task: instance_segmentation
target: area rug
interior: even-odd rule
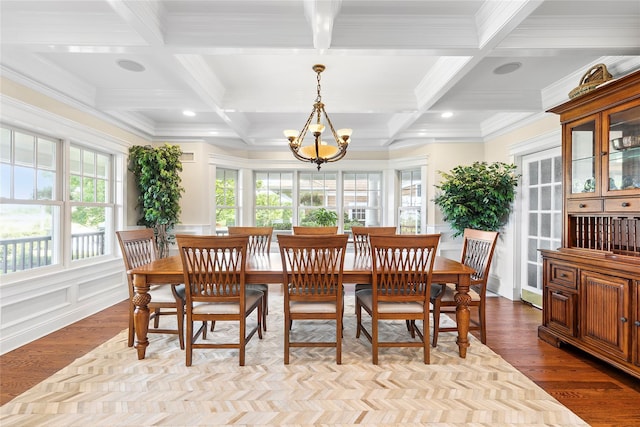
[[[578,426],[586,423],[492,351],[473,337],[465,359],[459,358],[454,333],[441,333],[437,348],[431,350],[431,365],[424,365],[420,349],[382,348],[377,366],[371,363],[371,347],[365,337],[355,339],[355,319],[352,294],[346,298],[342,365],[335,364],[335,350],[330,348],[293,348],[289,365],[283,365],[283,338],[282,295],[271,298],[267,332],[261,341],[256,337],[248,344],[245,367],[238,366],[238,350],[194,349],[193,367],[185,367],[185,353],[179,349],[176,335],[151,334],[146,359],[138,361],[135,349],[127,347],[126,330],[0,408],[0,426],[113,426],[156,425],[169,426],[288,425],[485,426],[514,425],[539,426]],[[294,334],[320,340],[333,338],[334,326],[302,321],[294,323]],[[219,322],[207,339],[218,339],[222,336],[237,336],[236,325]],[[391,337],[408,333],[403,322],[382,325],[381,333]],[[443,315],[442,322],[452,322]]]

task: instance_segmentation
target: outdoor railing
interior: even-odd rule
[[[42,266],[50,265],[52,261],[52,236],[37,236],[33,237],[0,240],[0,270],[2,274],[31,269]],[[104,231],[89,233],[77,233],[71,235],[72,249],[72,260],[75,260],[98,256],[104,254]]]

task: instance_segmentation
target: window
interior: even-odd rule
[[[216,184],[215,189],[216,211],[215,221],[217,234],[222,234],[226,233],[226,227],[231,226],[235,226],[238,222],[238,170],[216,168]]]
[[[333,173],[313,172],[314,173],[302,172],[298,175],[299,201],[298,205],[299,211],[298,224],[304,226],[314,226],[321,225],[316,222],[314,212],[321,208],[324,208],[329,211],[337,212],[337,174]]]
[[[3,226],[0,231],[0,273],[6,274],[103,255],[110,252],[109,246],[105,244],[105,236],[113,234],[112,156],[104,153],[25,131],[4,127],[1,130],[0,166],[2,183],[0,187],[0,220]],[[68,149],[69,163],[67,172],[61,169],[63,153]],[[62,229],[71,234],[68,240],[62,238]]]
[[[381,225],[382,174],[379,172],[372,173],[362,172],[354,173],[348,172],[343,175],[343,204],[346,216],[344,227],[345,231],[350,230],[353,225],[376,226]]]
[[[59,141],[45,138],[24,132],[2,127],[1,132],[0,153],[1,183],[0,196],[2,203],[0,207],[0,266],[2,274],[25,270],[47,265],[56,264],[61,261],[56,248],[60,246],[59,231],[59,223],[61,215],[61,204],[57,185],[59,172],[57,164],[61,145]]]
[[[421,221],[421,208],[422,204],[421,193],[421,174],[419,169],[412,170],[400,171],[399,176],[400,187],[399,192],[400,196],[399,215],[399,230],[400,234],[417,234],[422,232]]]
[[[72,145],[70,149],[70,156],[69,193],[71,216],[71,259],[75,260],[99,256],[109,252],[105,244],[105,229],[113,229],[106,224],[112,217],[113,206],[111,202],[111,156],[88,148]]]
[[[256,205],[255,222],[256,226],[271,226],[276,230],[291,230],[293,221],[293,172],[255,172],[255,207]]]

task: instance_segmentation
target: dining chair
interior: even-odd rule
[[[262,339],[262,311],[264,294],[259,290],[245,288],[246,255],[249,236],[207,236],[177,235],[176,237],[183,266],[186,289],[187,332],[186,351],[186,366],[191,366],[193,348],[237,348],[239,352],[239,365],[244,367],[246,345],[257,332],[260,339]],[[239,323],[239,338],[237,342],[198,342],[200,334],[205,341],[207,337],[207,321],[231,321]],[[257,324],[247,332],[247,317],[257,310]],[[198,321],[202,321],[201,327],[194,333],[194,324]]]
[[[431,286],[433,266],[440,238],[440,234],[421,235],[370,236],[372,263],[372,289],[358,291],[356,295],[357,338],[363,333],[372,345],[372,363],[378,365],[379,347],[423,347],[424,364],[430,363],[429,331],[429,301],[427,293]],[[379,321],[410,321],[412,339],[417,335],[418,340],[398,339],[387,341],[381,341],[379,335]],[[367,330],[362,322],[362,309],[371,316],[371,331]],[[416,320],[422,320],[423,330],[419,330]]]
[[[284,299],[284,364],[289,364],[291,347],[336,347],[336,363],[341,364],[342,347],[343,287],[343,268],[348,236],[342,235],[319,235],[310,240],[307,236],[279,236],[279,243],[283,269]],[[335,341],[291,340],[293,320],[334,320],[336,324]]]
[[[228,226],[228,235],[249,235],[249,240],[247,249],[248,255],[262,255],[267,256],[270,252],[271,242],[273,231],[273,227],[244,226]],[[267,324],[266,317],[268,314],[268,294],[269,288],[268,284],[246,284],[247,289],[256,289],[264,292],[263,305],[263,317],[262,322],[264,331],[267,331]]]
[[[185,286],[181,284],[175,284],[167,285],[158,284],[150,286],[148,293],[151,297],[148,307],[151,313],[150,318],[153,322],[153,328],[148,329],[149,333],[177,334],[181,349],[184,349],[184,320]],[[125,268],[127,272],[133,269],[156,260],[157,252],[154,230],[150,228],[136,230],[122,231],[116,232],[123,258]],[[135,306],[133,302],[135,291],[132,275],[127,273],[127,284],[129,291],[129,319],[128,346],[132,347],[134,343],[135,332],[134,319]],[[159,329],[160,316],[176,316],[177,322],[177,329]]]
[[[476,307],[478,312],[478,320],[470,318],[469,330],[479,330],[482,344],[486,344],[486,312],[485,308],[486,288],[490,267],[499,232],[465,229],[463,233],[463,245],[461,263],[473,268],[475,272],[471,277],[470,288],[468,294],[471,298],[469,307]],[[455,313],[456,303],[454,298],[456,293],[456,284],[432,284],[431,290],[430,301],[433,307],[433,325],[434,329],[432,346],[437,347],[438,332],[457,331],[457,327],[440,327],[440,313]]]
[[[337,234],[338,228],[337,226],[320,226],[316,227],[306,226],[293,226],[293,235],[333,235]]]
[[[353,238],[354,252],[356,256],[370,256],[371,254],[369,235],[396,235],[396,226],[352,226],[351,230]],[[355,292],[365,289],[371,289],[371,284],[360,283],[355,285]]]

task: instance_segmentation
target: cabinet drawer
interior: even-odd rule
[[[565,265],[551,262],[549,266],[549,283],[555,285],[573,289],[577,289],[577,282],[578,284],[577,275],[577,268],[570,266]]]
[[[603,209],[603,203],[601,199],[595,200],[567,200],[567,211],[571,213],[597,212],[601,212]]]
[[[630,198],[610,199],[606,199],[604,203],[605,210],[609,212],[630,212],[636,213],[640,212],[640,198]]]

